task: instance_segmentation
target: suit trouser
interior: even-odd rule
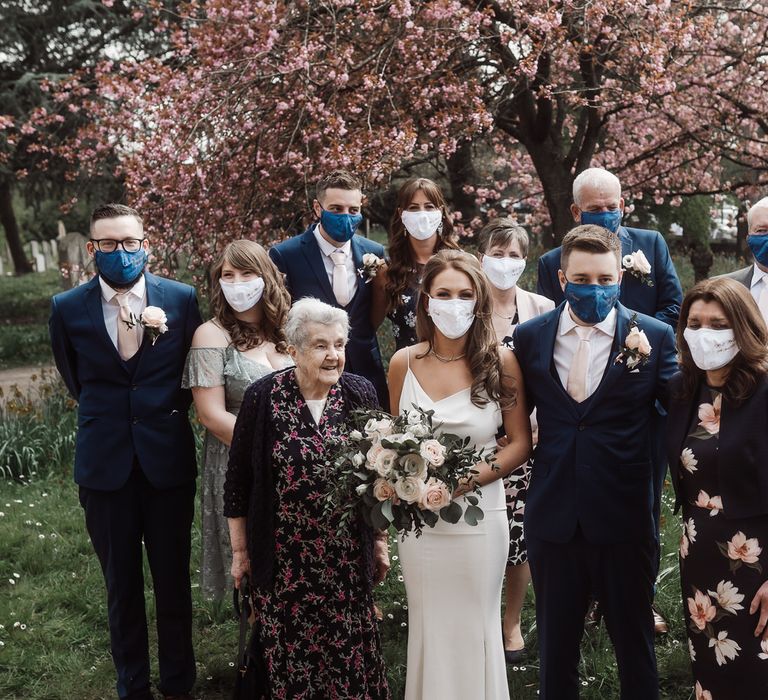
[[[652,538],[642,541],[611,544],[595,544],[588,542],[578,527],[574,537],[566,543],[547,542],[526,531],[526,542],[536,601],[536,613],[541,663],[540,676],[540,697],[544,700],[572,700],[579,697],[578,668],[585,615],[592,590],[597,595],[608,632],[614,645],[621,685],[621,700],[653,700],[659,697],[651,606],[655,568],[656,546]]]
[[[194,512],[195,481],[164,490],[154,488],[139,469],[134,469],[125,485],[116,491],[101,491],[80,487],[80,501],[85,513],[86,524],[93,546],[101,565],[107,588],[108,612],[112,654],[118,677],[117,690],[120,698],[150,698],[150,668],[144,592],[142,541],[146,550],[152,577],[155,600],[160,680],[159,689],[166,694],[184,694],[190,691],[195,679],[195,663],[192,645],[192,612],[190,574],[191,528]]]

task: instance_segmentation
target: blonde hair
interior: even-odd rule
[[[516,392],[506,392],[503,382],[503,372],[497,339],[492,323],[492,300],[489,285],[478,260],[475,256],[460,250],[444,249],[436,254],[426,262],[416,316],[416,326],[418,337],[428,342],[428,348],[421,358],[433,350],[435,327],[427,309],[427,300],[434,278],[446,269],[454,269],[468,276],[475,293],[475,318],[468,332],[466,355],[473,382],[471,388],[471,402],[480,408],[492,401],[497,401],[504,409],[516,403]]]

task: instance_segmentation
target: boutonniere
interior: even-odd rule
[[[167,320],[165,312],[159,307],[151,306],[147,306],[142,313],[140,317],[131,312],[130,319],[124,322],[130,330],[138,324],[142,326],[149,335],[153,346],[160,335],[168,331]]]
[[[629,332],[625,339],[619,354],[616,358],[615,363],[620,364],[625,362],[628,369],[634,371],[639,371],[638,367],[647,363],[650,358],[652,348],[646,334],[637,326],[637,314],[633,314],[630,320]]]
[[[650,276],[651,270],[651,266],[642,250],[638,250],[622,257],[622,268],[637,278],[643,283],[649,286],[655,286]]]
[[[363,278],[366,284],[370,282],[377,274],[379,270],[385,263],[385,261],[372,253],[367,253],[363,255],[362,259],[363,267],[357,270],[358,275]]]

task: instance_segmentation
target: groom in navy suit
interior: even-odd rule
[[[579,646],[591,592],[597,594],[616,653],[623,700],[652,700],[659,697],[651,607],[655,569],[653,450],[648,437],[657,399],[665,403],[667,382],[676,370],[674,337],[671,326],[652,317],[634,313],[618,302],[621,277],[621,243],[617,235],[600,226],[579,226],[564,237],[558,278],[566,300],[557,308],[517,327],[513,345],[522,369],[530,408],[536,407],[540,435],[534,454],[524,522],[534,589],[541,658],[540,693],[544,700],[570,700],[578,697]]]
[[[346,351],[346,370],[364,377],[374,384],[381,406],[389,406],[387,385],[375,330],[370,320],[371,314],[372,292],[364,271],[363,256],[370,252],[383,260],[384,250],[382,245],[354,233],[362,220],[362,184],[355,176],[343,170],[335,170],[318,181],[313,209],[318,221],[301,234],[284,241],[269,250],[269,255],[285,277],[292,301],[305,297],[313,297],[347,311],[350,322],[350,333]]]
[[[195,679],[195,662],[192,645],[192,610],[189,568],[196,471],[194,437],[186,414],[192,399],[189,391],[180,389],[184,362],[195,330],[201,322],[194,288],[145,273],[148,245],[138,212],[122,205],[111,204],[99,207],[92,213],[88,251],[95,259],[99,275],[88,283],[53,297],[49,327],[55,363],[71,395],[79,403],[74,474],[90,538],[101,565],[107,590],[111,650],[117,673],[118,697],[134,700],[152,700],[142,554],[146,550],[154,588],[159,659],[160,689],[165,698],[187,699]]]

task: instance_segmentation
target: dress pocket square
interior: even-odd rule
[[[632,374],[639,373],[640,371],[640,369],[638,368],[636,368],[632,370],[631,369],[629,373]]]

